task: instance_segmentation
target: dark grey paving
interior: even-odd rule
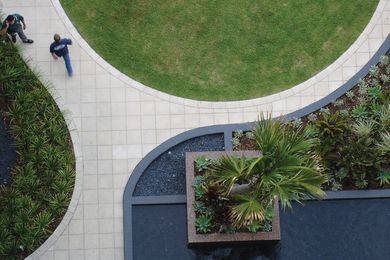
[[[294,210],[283,212],[281,216],[281,223],[282,240],[275,246],[220,247],[216,248],[188,249],[186,245],[186,212],[185,205],[159,205],[133,206],[133,251],[135,260],[158,259],[182,260],[189,259],[261,259],[312,260],[316,259],[345,260],[373,259],[380,260],[390,259],[390,199],[360,199],[358,200],[347,200],[315,201],[307,202],[304,207],[294,202]]]
[[[171,148],[163,153],[149,165],[140,178],[136,186],[133,196],[147,196],[166,195],[185,194],[185,153],[195,151],[217,151],[224,150],[224,138],[223,134],[216,134],[212,135],[202,136],[190,139]]]
[[[11,172],[10,172],[15,163],[16,159],[16,153],[12,146],[12,142],[6,126],[3,119],[2,113],[0,111],[0,185],[5,185],[9,183],[10,183],[11,179]]]

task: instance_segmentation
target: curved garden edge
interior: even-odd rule
[[[356,40],[338,59],[318,73],[305,81],[284,91],[274,94],[254,99],[239,101],[228,101],[218,102],[200,101],[173,96],[154,89],[143,84],[135,80],[124,74],[107,62],[95,52],[91,46],[87,43],[77,30],[66,14],[60,3],[60,0],[51,0],[52,3],[58,15],[64,23],[66,28],[75,40],[87,53],[95,62],[121,81],[130,86],[149,95],[174,103],[205,108],[225,108],[232,107],[237,108],[263,104],[290,96],[294,93],[298,93],[306,89],[313,84],[323,79],[328,76],[351,57],[367,38],[377,21],[377,20],[381,18],[381,14],[384,10],[387,0],[380,0],[374,13],[368,24],[360,35]]]
[[[255,121],[250,123],[218,125],[203,127],[190,130],[173,137],[163,143],[154,149],[141,160],[132,173],[126,185],[123,197],[123,213],[125,217],[123,221],[124,225],[124,241],[125,259],[132,259],[132,205],[151,204],[165,204],[170,203],[175,204],[186,203],[186,195],[138,197],[133,198],[132,195],[138,181],[142,174],[146,169],[156,158],[176,145],[192,138],[212,134],[224,134],[225,151],[233,150],[231,140],[233,136],[233,132],[238,129],[245,131],[250,131],[255,125]],[[284,120],[288,121],[305,116],[329,104],[344,94],[357,84],[358,80],[368,74],[370,67],[378,62],[380,57],[385,54],[390,47],[390,34],[386,39],[379,49],[366,65],[359,71],[348,81],[332,93],[320,100],[312,104],[284,116]],[[361,199],[390,198],[390,189],[377,190],[369,190],[331,191],[326,192],[326,200],[349,199]]]
[[[79,201],[82,190],[83,174],[83,159],[82,152],[81,143],[78,131],[76,125],[71,117],[67,116],[67,114],[63,111],[67,111],[64,100],[54,87],[50,87],[50,84],[41,79],[41,80],[47,88],[47,90],[50,94],[56,103],[58,107],[63,113],[64,118],[67,124],[68,129],[72,143],[73,150],[75,158],[75,171],[76,173],[75,178],[74,189],[72,195],[72,197],[66,212],[63,218],[52,234],[50,236],[41,246],[25,259],[39,259],[45,252],[51,248],[61,235],[65,229],[68,225],[74,214]],[[25,58],[27,65],[35,71],[39,71],[38,67],[35,67]]]
[[[238,129],[246,131],[250,130],[254,125],[253,121],[251,123],[219,125],[203,127],[190,130],[173,137],[160,145],[149,153],[135,168],[127,183],[124,194],[124,207],[128,203],[137,182],[139,178],[148,165],[161,154],[179,143],[192,138],[209,134],[224,133],[225,137],[225,150],[233,150],[230,141],[232,137],[232,132]],[[310,105],[284,116],[285,120],[289,121],[309,114],[329,104],[348,91],[357,83],[359,79],[365,76],[368,72],[371,66],[377,63],[379,59],[390,47],[390,34],[379,49],[366,65],[347,82],[339,88],[324,98]],[[390,189],[386,190],[371,190],[347,191],[327,192],[327,199],[369,198],[377,198],[390,197]]]

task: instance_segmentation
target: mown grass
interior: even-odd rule
[[[62,218],[69,204],[74,185],[75,173],[75,159],[67,126],[62,114],[52,97],[33,71],[31,71],[21,57],[17,48],[11,44],[0,44],[0,107],[10,131],[18,157],[16,165],[12,170],[12,183],[8,186],[0,187],[0,259],[21,259],[36,250],[48,237],[55,229]]]
[[[101,56],[118,69],[135,79],[156,89],[172,94],[188,98],[204,100],[237,100],[253,98],[284,90],[307,79],[337,59],[359,36],[375,10],[378,0],[277,0],[273,1],[265,0],[243,1],[226,0],[206,1],[202,0],[182,1],[168,1],[118,0],[114,1],[96,0],[61,0],[62,5],[74,24],[83,36]]]

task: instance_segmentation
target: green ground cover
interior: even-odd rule
[[[67,126],[63,116],[50,94],[33,71],[31,71],[19,54],[18,49],[12,44],[0,44],[0,107],[10,131],[17,154],[17,161],[15,166],[12,170],[12,182],[6,186],[0,186],[0,259],[23,259],[39,247],[51,234],[64,216],[72,195],[75,178],[75,159]]]
[[[310,114],[287,123],[287,130],[294,129],[304,132],[307,138],[313,138],[317,139],[314,149],[319,156],[321,169],[327,176],[328,181],[323,185],[324,189],[332,191],[362,189],[390,189],[390,66],[390,51],[385,55],[381,57],[378,64],[371,66],[368,74],[363,78],[349,91],[328,105]],[[243,133],[243,131],[236,131],[232,143],[235,150],[248,150],[257,149],[258,143],[253,132]],[[275,151],[273,156],[281,154]],[[284,162],[280,158],[277,162]]]
[[[226,0],[206,1],[202,0],[180,1],[168,1],[118,0],[114,1],[98,0],[61,0],[63,7],[79,31],[88,42],[104,59],[129,76],[153,88],[182,97],[204,100],[239,100],[253,98],[281,91],[297,84],[309,78],[337,59],[357,38],[369,21],[379,0],[325,0],[321,1],[305,0],[264,0],[242,1]]]

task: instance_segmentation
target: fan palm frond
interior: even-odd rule
[[[233,223],[236,227],[240,227],[248,225],[254,221],[263,222],[266,217],[266,211],[264,206],[254,194],[239,194],[234,197],[235,200],[237,200],[237,204],[231,207],[231,212],[230,216]]]

